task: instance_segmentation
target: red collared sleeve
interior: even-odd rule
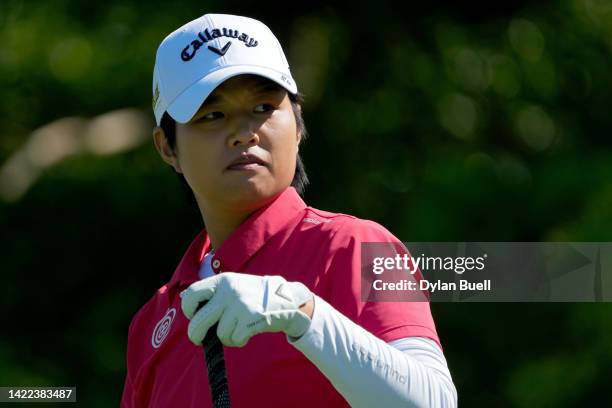
[[[429,338],[440,344],[428,302],[365,302],[361,300],[361,244],[367,242],[389,242],[396,243],[400,242],[397,238],[381,225],[371,221],[351,217],[339,227],[331,240],[332,257],[326,276],[329,283],[326,300],[342,313],[371,333],[386,342],[408,337],[416,336]]]
[[[133,391],[131,381],[128,373],[126,376],[123,392],[123,393],[120,405],[121,408],[129,408],[133,407],[132,402],[132,397]]]
[[[121,408],[134,408],[133,400],[134,396],[134,392],[132,380],[132,375],[134,374],[133,363],[133,357],[130,351],[130,342],[133,338],[133,332],[135,323],[138,313],[133,317],[128,330],[128,342],[126,354],[126,375],[123,392],[120,405]]]

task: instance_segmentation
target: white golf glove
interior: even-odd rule
[[[283,332],[292,337],[299,337],[305,333],[310,324],[310,318],[298,309],[314,297],[306,286],[298,282],[287,282],[282,276],[261,276],[230,272],[225,272],[194,283],[181,293],[183,314],[190,320],[188,328],[188,336],[194,344],[201,344],[208,330],[218,321],[217,335],[225,346],[243,347],[253,335],[265,332]],[[207,302],[200,310],[196,311],[202,302]]]

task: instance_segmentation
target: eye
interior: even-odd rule
[[[276,109],[276,107],[272,105],[267,103],[263,103],[256,106],[254,109],[255,112],[262,113],[270,112]]]
[[[197,122],[207,122],[215,120],[215,119],[223,117],[224,115],[222,112],[214,111],[205,114],[199,117],[196,121]]]

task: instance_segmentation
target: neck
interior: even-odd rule
[[[252,214],[260,208],[268,204],[276,198],[278,193],[264,199],[256,200],[249,200],[248,204],[233,202],[222,202],[218,199],[214,200],[208,200],[200,199],[196,194],[196,200],[198,204],[205,228],[213,249],[218,249],[229,236]]]
[[[219,248],[224,241],[244,222],[253,211],[241,212],[216,211],[209,209],[205,209],[200,206],[200,210],[206,229],[207,234],[210,240],[213,249]]]

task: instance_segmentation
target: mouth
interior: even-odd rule
[[[266,164],[262,159],[257,156],[253,154],[243,154],[234,160],[227,166],[227,170],[255,170],[261,167],[267,166]]]

